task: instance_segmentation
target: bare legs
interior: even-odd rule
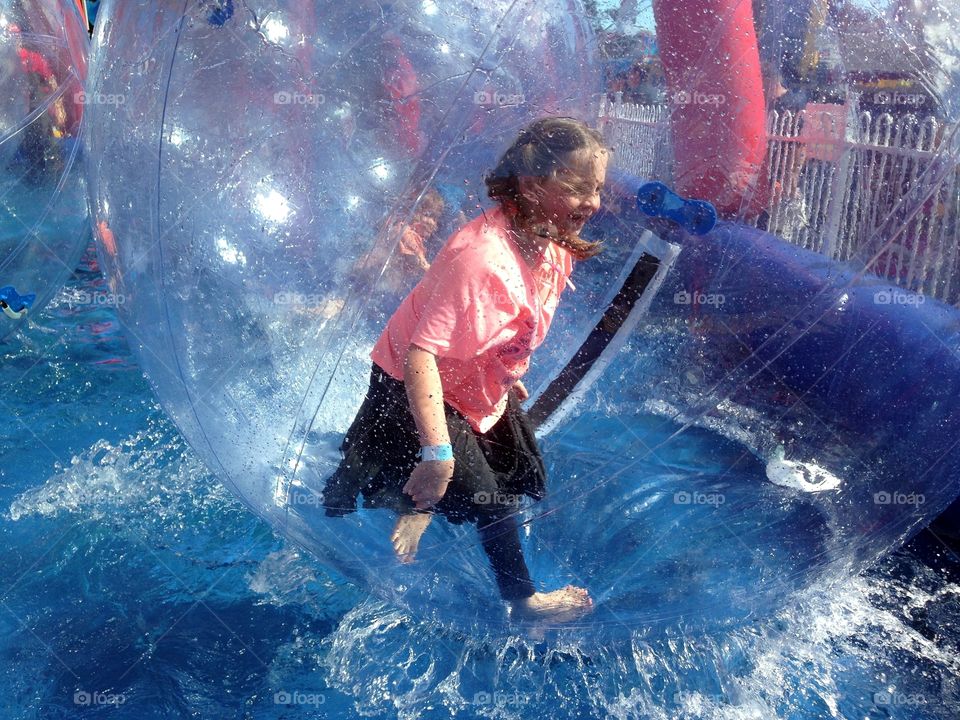
[[[513,617],[520,620],[534,620],[560,623],[573,621],[592,611],[593,603],[586,589],[569,585],[563,588],[549,592],[535,592],[531,595],[510,601]],[[506,558],[516,554],[522,564],[518,537],[515,551],[511,553],[514,529],[508,526],[504,528],[502,519],[497,532],[490,526],[479,528],[503,593],[512,594],[514,588],[523,587],[529,581],[521,570],[519,579],[503,566],[512,564]],[[399,561],[406,564],[413,562],[422,536],[433,517],[427,513],[412,513],[399,515],[391,536],[391,541]]]
[[[415,558],[420,539],[432,519],[432,514],[426,513],[414,513],[410,514],[402,514],[398,518],[390,538],[399,561],[406,564],[412,562]]]

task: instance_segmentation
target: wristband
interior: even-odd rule
[[[452,444],[446,444],[421,447],[421,457],[422,461],[446,461],[454,459]]]

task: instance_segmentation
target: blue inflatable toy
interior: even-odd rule
[[[713,205],[707,201],[682,198],[663,183],[654,181],[646,183],[640,187],[637,193],[637,205],[646,215],[657,218],[665,218],[671,220],[692,234],[703,235],[711,231],[717,222],[717,212]]]
[[[0,308],[7,317],[15,320],[19,319],[26,314],[36,299],[36,295],[32,293],[21,295],[11,286],[0,287]]]

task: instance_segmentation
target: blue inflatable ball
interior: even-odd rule
[[[89,237],[84,176],[82,171],[79,140],[83,118],[88,39],[77,5],[69,0],[1,0],[0,5],[0,289],[0,339],[8,335],[49,300],[73,270]]]

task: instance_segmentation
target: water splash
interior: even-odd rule
[[[73,456],[66,467],[58,465],[54,473],[42,486],[21,492],[11,503],[6,517],[15,522],[30,516],[54,517],[62,513],[82,513],[93,521],[136,506],[140,511],[172,514],[179,511],[176,507],[171,508],[168,501],[196,483],[197,477],[207,473],[201,464],[186,448],[180,439],[167,428],[155,424],[116,444],[102,438],[82,454]],[[224,490],[221,499],[227,495]]]
[[[229,619],[230,608],[268,619],[247,632],[234,625],[264,664],[245,656],[244,672],[261,691],[265,717],[282,717],[286,707],[271,704],[273,694],[284,688],[318,689],[331,705],[366,716],[410,718],[456,718],[600,717],[669,720],[890,717],[917,720],[948,720],[960,710],[960,640],[948,633],[960,617],[960,586],[945,581],[905,552],[891,557],[868,575],[815,585],[769,619],[723,634],[634,635],[604,646],[589,637],[563,636],[536,643],[522,637],[466,636],[350,590],[307,555],[269,540],[244,561],[240,550],[252,534],[265,530],[208,474],[164,420],[118,443],[97,442],[37,488],[20,493],[10,506],[9,519],[21,526],[28,518],[47,524],[80,518],[92,529],[110,518],[115,524],[109,533],[87,531],[79,540],[84,550],[72,562],[80,580],[121,547],[111,573],[124,575],[124,587],[146,570],[154,584],[118,595],[110,575],[81,587],[87,606],[118,605],[135,619],[150,642],[142,662],[161,677],[143,676],[129,688],[131,713],[138,708],[137,695],[168,681],[183,690],[182,668],[195,666],[199,674],[187,684],[194,706],[222,703],[222,667],[234,661],[238,645],[200,643],[201,633],[229,632],[204,614],[204,624],[189,626],[175,656],[165,655],[161,633],[232,564],[242,566],[230,586],[218,589],[216,613]],[[187,584],[155,581],[167,573],[130,539],[135,534],[148,544],[172,543],[161,556]],[[87,629],[82,644],[85,656],[106,658],[120,637]],[[74,582],[68,558],[43,567],[44,584]],[[161,624],[150,607],[169,607],[170,616]],[[103,679],[113,681],[127,668],[126,663]],[[109,616],[95,614],[94,630]],[[55,609],[45,622],[57,623]]]
[[[721,636],[665,636],[597,647],[589,642],[533,643],[519,637],[500,639],[457,636],[375,600],[351,609],[324,644],[323,662],[331,685],[354,698],[358,712],[395,715],[401,718],[424,717],[424,708],[431,708],[429,716],[526,718],[534,716],[736,720],[794,717],[853,718],[886,711],[888,717],[952,719],[960,708],[960,661],[955,643],[941,636],[925,637],[911,621],[949,601],[949,614],[960,614],[960,586],[939,586],[934,572],[904,556],[888,565],[905,561],[916,575],[908,580],[869,576],[811,588],[771,620]]]

